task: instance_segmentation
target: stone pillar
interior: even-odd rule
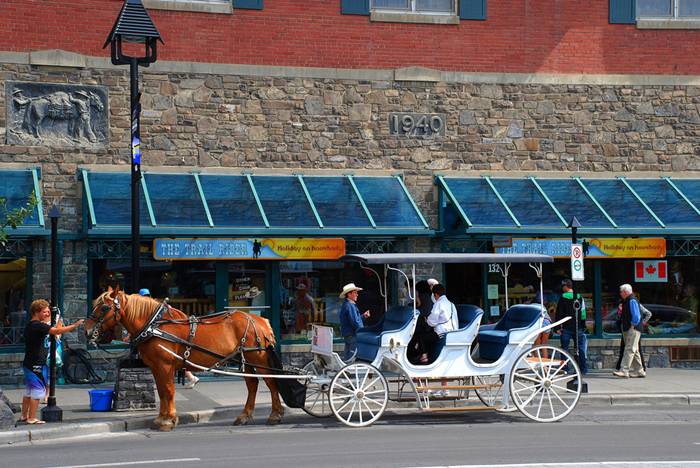
[[[149,368],[145,367],[127,367],[121,364],[117,372],[117,378],[115,383],[113,408],[115,411],[148,410],[156,408],[155,393],[155,381]]]

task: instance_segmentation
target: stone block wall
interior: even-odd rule
[[[579,83],[565,77],[558,83],[513,75],[455,76],[454,80],[432,82],[391,80],[392,73],[367,73],[367,79],[358,78],[358,73],[335,70],[331,79],[326,71],[290,68],[287,75],[271,67],[267,76],[263,67],[244,73],[234,66],[212,67],[191,63],[180,66],[168,63],[141,70],[142,100],[142,146],[144,170],[293,173],[402,173],[409,191],[432,228],[438,228],[437,191],[433,182],[436,174],[477,175],[486,172],[493,174],[585,172],[605,176],[633,172],[657,175],[663,172],[686,173],[700,170],[700,87],[669,78],[611,77],[608,84],[599,84],[582,76]],[[0,163],[4,167],[40,167],[44,206],[58,205],[62,212],[60,230],[78,235],[82,224],[82,185],[77,178],[78,168],[113,170],[117,166],[129,171],[129,78],[127,69],[111,67],[91,58],[92,68],[44,68],[22,63],[0,63],[0,88],[10,80],[100,86],[109,91],[109,146],[102,148],[79,147],[23,146],[5,144],[6,115],[0,111]],[[67,320],[86,316],[87,254],[85,241],[79,240],[64,242],[64,306]],[[392,112],[443,114],[446,125],[445,136],[417,137],[390,135],[389,116]],[[35,262],[34,295],[48,297],[49,273],[48,257]],[[417,249],[431,249],[430,241],[422,239],[412,241]],[[439,272],[426,265],[420,275],[440,277]],[[12,105],[0,91],[0,109]]]

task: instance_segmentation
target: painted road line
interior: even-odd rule
[[[201,458],[180,458],[178,459],[169,459],[147,460],[121,462],[79,465],[68,465],[49,467],[46,468],[94,468],[118,466],[149,465],[148,464],[174,463],[181,462],[190,462],[201,461]]]

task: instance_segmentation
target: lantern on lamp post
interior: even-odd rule
[[[131,293],[136,292],[140,289],[139,278],[140,230],[139,184],[141,179],[141,163],[140,130],[139,118],[141,109],[138,79],[138,69],[139,65],[146,67],[157,60],[157,41],[163,42],[158,31],[148,13],[140,0],[124,0],[123,6],[103,47],[111,46],[111,62],[115,65],[130,65],[130,73],[131,159]],[[142,44],[144,48],[143,54],[131,56],[124,53],[123,46],[124,42]]]

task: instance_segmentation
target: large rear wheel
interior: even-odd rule
[[[581,391],[581,376],[579,368],[575,360],[568,352],[556,347],[546,345],[536,347],[523,351],[516,360],[510,374],[510,393],[512,402],[526,417],[539,422],[554,422],[566,417],[575,407],[580,399]]]
[[[330,403],[333,413],[339,421],[348,426],[355,427],[369,426],[381,417],[388,403],[388,384],[385,378],[377,368],[365,363],[353,363],[341,369],[331,381],[330,390]]]

